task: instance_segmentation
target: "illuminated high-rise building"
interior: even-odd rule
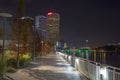
[[[41,15],[42,16],[36,16],[36,17],[35,21],[36,19],[35,26],[37,31],[38,31],[40,37],[44,42],[46,39],[46,17]]]
[[[47,14],[46,25],[47,37],[46,35],[47,39],[47,42],[48,40],[51,44],[55,44],[58,40],[59,42],[60,36],[59,37],[60,25],[60,15],[58,13],[54,13],[50,12]]]

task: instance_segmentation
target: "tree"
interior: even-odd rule
[[[44,41],[43,48],[44,55],[46,55],[51,51],[51,47],[50,43],[46,41],[45,43]]]
[[[27,17],[23,18],[25,19],[21,19],[16,22],[15,24],[15,21],[12,27],[12,35],[11,33],[12,37],[12,41],[13,40],[10,48],[12,51],[17,52],[16,58],[17,60],[17,67],[19,67],[19,62],[20,54],[22,56],[24,54],[29,51],[31,45],[30,44],[30,43],[32,39],[32,35],[34,34],[31,33],[32,29],[32,24],[33,24],[31,19]]]
[[[36,50],[35,55],[37,56],[41,55],[40,51],[41,53],[41,46],[42,48],[41,42],[41,38],[39,36],[38,32],[36,30],[34,36],[35,48],[35,52]]]

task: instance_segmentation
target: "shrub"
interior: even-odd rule
[[[28,54],[23,54],[20,59],[20,66],[24,67],[30,60],[30,55]]]
[[[0,61],[0,75],[4,75],[7,70],[7,68],[6,61]]]
[[[11,59],[13,58],[7,60],[7,66],[16,67],[17,63],[16,59]]]

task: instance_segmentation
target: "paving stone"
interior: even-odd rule
[[[26,68],[22,69],[15,73],[9,74],[7,74],[8,76],[13,78],[15,80],[84,80],[86,79],[81,79],[79,76],[79,74],[76,74],[72,69],[70,66],[70,65],[60,58],[60,56],[54,53],[50,53],[49,55],[40,57],[36,59],[36,61],[31,62]]]

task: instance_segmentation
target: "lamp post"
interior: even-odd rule
[[[85,53],[86,57],[87,61],[89,58],[89,54],[88,53],[90,52],[85,52],[86,54]],[[86,48],[88,51],[88,40],[86,40]]]
[[[2,52],[2,61],[4,61],[4,54],[5,42],[5,35],[6,31],[5,33],[6,21],[7,17],[12,17],[12,15],[8,13],[0,13],[0,15],[3,19],[3,39]]]
[[[86,47],[88,47],[88,40],[84,41],[86,42]]]
[[[34,46],[33,44],[33,55],[32,56],[34,62],[35,60],[35,55],[36,49],[35,51],[36,47],[36,39],[35,41],[36,35],[36,30],[34,25],[33,28],[33,36],[34,34],[33,42]]]
[[[42,51],[42,57],[43,55],[43,41],[41,41],[42,46],[41,50],[42,48],[41,53]]]

